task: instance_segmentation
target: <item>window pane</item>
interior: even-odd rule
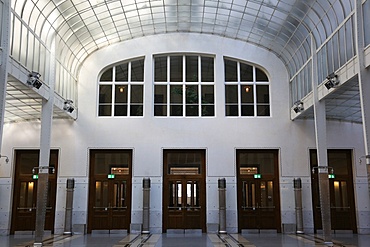
[[[131,62],[131,81],[140,81],[140,82],[144,81],[144,59],[140,59],[142,60],[139,60]]]
[[[229,85],[225,86],[225,93],[226,103],[238,103],[238,93],[237,86],[235,85]]]
[[[210,57],[201,57],[201,81],[204,82],[213,82],[214,80],[214,58]]]
[[[131,85],[131,103],[143,103],[143,85]]]
[[[202,97],[201,95],[202,108],[201,115],[204,116],[214,116],[214,86],[212,85],[202,85],[201,87],[201,91]]]
[[[242,104],[241,109],[241,115],[244,116],[254,116],[254,105],[252,104]]]
[[[182,82],[183,80],[183,60],[182,56],[171,56],[170,59],[170,81],[173,82]]]
[[[229,85],[225,86],[225,92],[226,106],[225,104],[226,110],[226,116],[238,116],[238,89],[237,85]]]
[[[268,78],[266,74],[261,70],[257,68],[256,69],[256,81],[260,82],[261,81],[268,82]]]
[[[165,85],[155,85],[154,90],[154,116],[166,116],[167,114],[167,86]]]
[[[189,82],[197,82],[198,80],[198,56],[186,56],[186,81]]]
[[[116,104],[115,107],[114,115],[117,116],[127,116],[127,104]]]
[[[257,103],[269,103],[269,86],[267,85],[258,85],[256,89],[257,89]]]
[[[111,116],[111,115],[112,109],[111,111],[112,106],[110,105],[99,105],[99,111],[98,115],[101,116]]]
[[[112,73],[113,75],[113,68],[111,68],[107,70],[101,75],[100,81],[102,82],[111,81],[113,80]]]
[[[237,74],[237,63],[236,61],[226,60],[225,58],[225,81],[228,82],[232,81],[234,82],[238,81]]]
[[[127,101],[128,89],[127,91],[128,86],[126,85],[116,85],[115,88],[115,103],[127,103]]]
[[[240,63],[240,74],[241,78],[240,80],[244,82],[247,81],[251,82],[252,80],[253,82],[253,66],[246,64]]]
[[[128,85],[116,85],[115,88],[115,104],[114,115],[117,116],[127,116],[127,111],[128,93]]]
[[[100,85],[99,88],[99,103],[112,103],[112,86],[110,85]]]
[[[182,116],[183,114],[183,94],[182,85],[171,85],[170,88],[170,115],[173,116]]]
[[[257,116],[270,116],[270,106],[268,105],[258,105],[257,108]]]
[[[143,116],[143,85],[132,85],[131,88],[131,99],[130,112],[130,116]]]
[[[203,85],[201,86],[202,96],[202,104],[214,104],[214,86],[212,85]]]
[[[186,116],[198,116],[199,114],[199,112],[198,107],[199,107],[198,103],[199,99],[198,94],[198,85],[190,85],[186,86]]]
[[[155,62],[154,80],[157,82],[166,82],[167,80],[167,57],[156,57],[154,62]]]
[[[126,81],[127,83],[128,79],[128,63],[124,63],[116,66],[115,81]]]
[[[253,103],[254,101],[254,99],[253,86],[249,85],[241,85],[241,103]]]

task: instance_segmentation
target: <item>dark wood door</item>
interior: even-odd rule
[[[129,230],[131,218],[131,150],[91,150],[90,167],[89,209],[88,226],[88,231],[90,234],[92,230]]]
[[[332,230],[349,230],[356,234],[357,232],[356,219],[353,184],[352,173],[352,155],[351,150],[328,150],[328,165],[333,171],[333,176],[329,179],[331,218],[331,226]],[[313,198],[314,220],[314,225],[315,231],[322,229],[321,211],[319,195],[319,184],[317,171],[311,176]],[[311,162],[311,168],[317,167],[317,154],[316,150],[310,150]]]
[[[200,191],[204,190],[199,179],[183,178],[176,179],[168,179],[168,191],[165,195],[169,197],[168,200],[167,215],[167,229],[202,229],[202,225],[200,225],[203,219],[203,211],[204,203],[202,206],[203,199],[200,198]]]
[[[281,233],[280,201],[279,192],[278,167],[278,150],[237,150],[237,171],[238,203],[238,228],[240,233],[242,229],[265,230],[275,230]]]
[[[109,180],[105,178],[96,178],[94,182],[95,183],[94,192],[92,195],[92,204],[91,214],[93,220],[91,222],[91,229],[98,230],[128,229],[129,229],[128,215],[128,207],[127,192],[129,189],[128,181],[123,178],[116,178]]]
[[[36,211],[37,191],[38,181],[36,176],[33,176],[33,168],[36,167],[39,161],[39,150],[18,150],[15,152],[16,156],[16,161],[14,186],[13,206],[11,230],[10,232],[12,235],[16,231],[35,231],[36,215]],[[54,231],[55,210],[56,192],[56,180],[58,157],[58,150],[51,150],[50,159],[50,166],[55,168],[54,173],[50,173],[49,176],[48,194],[45,221],[45,230]]]
[[[240,181],[242,189],[242,196],[240,211],[239,209],[240,218],[239,229],[276,229],[276,224],[278,213],[277,215],[275,211],[277,207],[276,205],[274,193],[274,187],[277,186],[272,179],[244,179]]]
[[[198,150],[172,151],[166,150],[165,155],[164,181],[163,188],[163,232],[165,232],[169,229],[200,229],[205,233],[205,214],[206,210],[205,193],[206,195],[204,172],[204,150]]]

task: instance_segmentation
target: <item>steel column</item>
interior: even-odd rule
[[[220,179],[218,179],[218,183],[219,199],[219,233],[221,234],[225,234],[227,233],[226,228],[226,179],[224,178]]]
[[[0,17],[2,20],[2,32],[0,36],[1,37],[0,44],[0,153],[1,153],[3,130],[5,110],[6,96],[7,81],[8,73],[8,64],[10,45],[10,0],[5,0],[4,3]]]
[[[319,101],[318,97],[317,72],[317,65],[318,63],[316,51],[316,46],[315,39],[311,33],[311,43],[312,65],[312,75],[313,101],[314,113],[315,135],[317,152],[318,166],[322,169],[318,169],[319,187],[319,195],[321,208],[321,212],[323,232],[323,238],[326,245],[332,246],[331,225],[330,198],[328,172],[327,156],[326,115],[325,100]]]
[[[50,89],[49,94],[49,100],[43,99],[42,104],[41,123],[40,146],[40,150],[39,167],[44,169],[39,169],[39,175],[37,191],[36,216],[35,239],[34,246],[42,246],[42,244],[44,233],[45,218],[46,212],[46,203],[48,194],[48,185],[50,153],[51,143],[51,133],[53,113],[54,101],[55,70],[55,58],[53,53],[50,58],[50,78],[49,85]],[[54,44],[52,44],[52,51],[55,49]]]
[[[150,209],[150,189],[151,185],[150,182],[150,178],[144,178],[143,181],[143,220],[142,233],[145,234],[149,234],[150,232],[149,227]]]
[[[301,179],[299,178],[293,180],[294,184],[295,203],[296,222],[296,233],[298,234],[302,234],[304,233],[303,228],[303,221],[302,202],[302,186]]]
[[[72,222],[73,202],[73,197],[75,184],[75,180],[73,178],[71,179],[67,179],[66,188],[66,200],[65,215],[65,219],[64,232],[63,234],[67,235],[71,235],[73,234],[72,229]]]
[[[356,63],[358,71],[358,79],[359,83],[360,99],[362,114],[362,120],[364,144],[365,154],[365,159],[367,168],[368,186],[368,192],[370,198],[370,70],[365,68],[365,58],[364,51],[365,47],[364,40],[364,29],[362,3],[364,1],[358,0],[356,2],[355,20],[356,22],[356,27],[354,31],[355,32],[356,44],[357,63]]]

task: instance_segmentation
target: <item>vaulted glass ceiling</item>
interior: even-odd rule
[[[50,63],[47,59],[56,55],[55,91],[62,97],[77,102],[77,93],[78,73],[81,65],[88,56],[97,50],[115,43],[144,36],[178,32],[211,34],[243,41],[262,47],[276,54],[286,66],[291,79],[300,83],[296,75],[305,69],[311,56],[311,34],[315,41],[317,52],[326,48],[325,42],[332,38],[334,33],[342,34],[341,30],[346,30],[344,43],[353,50],[354,42],[346,40],[354,36],[352,31],[355,27],[353,19],[356,1],[350,0],[163,0],[11,0],[12,17],[11,57],[27,68],[41,73],[46,84],[49,80]],[[345,56],[344,63],[354,55],[353,51]],[[30,118],[12,115],[12,120]],[[322,71],[323,76],[333,71]],[[38,96],[34,102],[39,102]],[[7,99],[11,98],[8,92]],[[332,46],[328,51],[336,47]]]
[[[323,43],[354,9],[354,0],[322,0],[318,1],[308,0],[303,1],[289,0],[141,0],[12,0],[12,8],[45,44],[50,44],[53,34],[57,36],[57,48],[59,61],[67,67],[76,76],[80,65],[87,56],[96,50],[108,45],[137,37],[162,33],[181,32],[191,32],[213,34],[241,40],[258,45],[272,51],[284,61],[288,68],[291,75],[295,73],[310,56],[310,41],[309,33],[312,32],[318,46]]]

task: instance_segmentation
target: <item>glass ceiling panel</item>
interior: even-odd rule
[[[352,13],[355,4],[350,0],[324,0],[316,1],[312,0],[302,1],[278,0],[179,0],[94,0],[87,1],[81,0],[58,0],[50,1],[46,0],[30,1],[18,0],[12,2],[13,11],[22,16],[24,20],[43,42],[47,44],[48,35],[52,35],[51,29],[55,29],[61,40],[58,44],[57,50],[69,53],[77,59],[79,67],[85,57],[96,50],[110,44],[145,35],[168,32],[194,32],[211,33],[250,42],[273,51],[288,66],[291,73],[302,66],[309,55],[308,45],[303,45],[309,33],[313,33],[318,47],[319,47],[347,16]],[[59,52],[58,57],[65,59],[70,58]],[[292,65],[292,57],[295,53],[297,58]],[[72,70],[79,71],[74,68],[68,68]],[[52,24],[52,28],[48,22]]]

